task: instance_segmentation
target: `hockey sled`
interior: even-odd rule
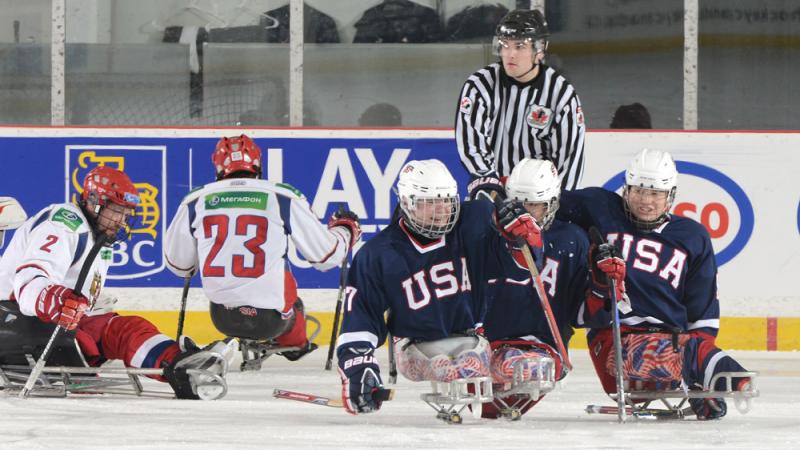
[[[309,339],[309,345],[307,348],[299,347],[291,347],[281,346],[273,339],[263,341],[241,338],[237,338],[239,342],[239,346],[242,356],[242,362],[240,366],[240,371],[256,371],[261,369],[263,362],[271,356],[276,354],[285,355],[294,352],[298,355],[296,359],[316,349],[317,345],[315,341],[321,330],[321,325],[318,319],[310,315],[305,315],[306,325],[313,324],[314,328]]]
[[[512,420],[519,420],[524,412],[531,403],[535,403],[539,398],[555,389],[556,384],[555,373],[555,365],[552,358],[525,358],[514,363],[512,382],[494,389],[494,404],[505,418]],[[536,366],[536,373],[526,379],[524,366]]]
[[[421,399],[435,410],[438,418],[448,423],[457,424],[462,423],[463,419],[461,413],[468,405],[471,409],[474,417],[480,419],[482,412],[482,404],[494,401],[491,377],[460,378],[449,382],[430,381],[433,392],[421,394]]]
[[[106,394],[129,395],[141,397],[174,398],[175,394],[170,390],[151,389],[149,385],[146,390],[140,378],[142,376],[163,376],[163,369],[147,368],[132,368],[47,366],[43,370],[29,395],[41,397],[65,397],[80,394]],[[224,397],[227,392],[227,384],[224,378],[228,367],[228,362],[222,355],[212,352],[200,352],[199,356],[203,356],[205,363],[201,368],[187,368],[186,372],[195,391],[201,400],[214,400]],[[32,357],[28,356],[29,365],[0,365],[0,390],[6,394],[17,395],[23,388],[36,362]],[[166,383],[157,383],[160,386],[169,387]]]
[[[717,381],[724,380],[725,384],[725,390],[680,390],[682,389],[653,391],[631,390],[626,387],[625,394],[626,414],[639,419],[683,419],[695,414],[687,404],[690,398],[727,398],[732,399],[736,408],[740,413],[745,414],[750,411],[752,404],[752,399],[759,396],[759,392],[757,388],[757,372],[747,371],[749,372],[720,372],[711,379],[709,386],[716,386]],[[596,405],[589,405],[585,408],[587,413],[612,414],[616,415],[619,411],[616,406],[612,407]],[[733,389],[733,378],[750,378],[749,386],[745,390],[737,391]],[[616,401],[617,395],[613,393],[608,395]],[[652,402],[658,402],[654,406]]]

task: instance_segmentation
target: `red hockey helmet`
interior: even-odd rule
[[[259,178],[261,175],[261,151],[251,138],[243,134],[237,137],[224,137],[218,142],[215,150],[212,156],[212,161],[215,167],[217,180],[223,179],[236,172],[245,172],[254,174]]]
[[[81,198],[85,202],[90,200],[98,206],[105,206],[109,200],[120,205],[134,209],[137,207],[140,202],[138,191],[127,175],[123,172],[113,168],[105,166],[98,166],[90,171],[86,176],[84,180]]]

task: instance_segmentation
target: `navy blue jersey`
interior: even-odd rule
[[[402,219],[394,222],[371,239],[357,252],[348,275],[342,329],[338,342],[339,347],[355,342],[376,347],[382,345],[389,331],[393,336],[424,340],[441,339],[472,328],[481,323],[488,308],[486,294],[489,279],[497,276],[499,263],[498,254],[506,252],[504,240],[493,225],[493,204],[484,201],[462,202],[460,219],[451,232],[426,246],[415,240],[404,224]],[[383,316],[388,311],[388,322]]]
[[[588,188],[575,191],[563,191],[561,197],[561,207],[557,214],[557,218],[570,221],[586,229],[595,225],[608,242],[620,248],[626,264],[626,291],[632,306],[632,312],[621,316],[621,323],[632,326],[643,326],[686,330],[697,330],[716,336],[719,325],[719,307],[716,282],[717,268],[714,252],[708,232],[702,225],[691,219],[670,215],[668,221],[652,231],[641,231],[627,218],[621,195],[599,188]]]
[[[556,321],[566,346],[573,333],[572,326],[578,325],[577,314],[584,300],[588,277],[588,239],[585,232],[575,225],[555,220],[549,229],[543,233],[544,249],[543,262],[537,264]],[[495,294],[489,311],[484,322],[486,334],[490,340],[523,338],[527,336],[532,336],[554,347],[555,341],[551,333],[540,301],[531,280],[529,270],[523,261],[509,255],[501,258],[503,274],[495,283]]]

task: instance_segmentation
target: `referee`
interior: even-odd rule
[[[455,121],[456,141],[461,161],[473,179],[468,189],[472,198],[495,191],[504,194],[500,181],[509,175],[516,164],[525,158],[545,159],[553,162],[561,177],[563,189],[576,189],[582,177],[584,162],[585,123],[580,100],[571,83],[556,71],[543,63],[548,44],[549,31],[543,15],[540,11],[519,9],[510,12],[502,19],[496,29],[493,47],[500,60],[473,73],[463,85]]]

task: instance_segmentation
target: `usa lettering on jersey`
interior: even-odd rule
[[[417,310],[431,304],[431,290],[439,301],[458,293],[472,291],[471,283],[467,269],[466,257],[461,257],[460,281],[456,276],[456,270],[452,261],[435,264],[426,270],[422,270],[405,279],[401,283],[404,292],[410,309]],[[415,294],[414,286],[420,294],[419,299]]]
[[[617,241],[622,240],[621,252],[625,261],[629,262],[629,256],[633,257],[628,267],[645,272],[656,274],[661,278],[669,283],[673,288],[678,289],[681,276],[687,260],[687,254],[676,248],[665,248],[662,243],[651,239],[643,238],[636,239],[632,234],[623,233],[608,233],[607,238],[608,242],[615,246]],[[664,252],[671,252],[668,261],[662,265],[660,262]]]

